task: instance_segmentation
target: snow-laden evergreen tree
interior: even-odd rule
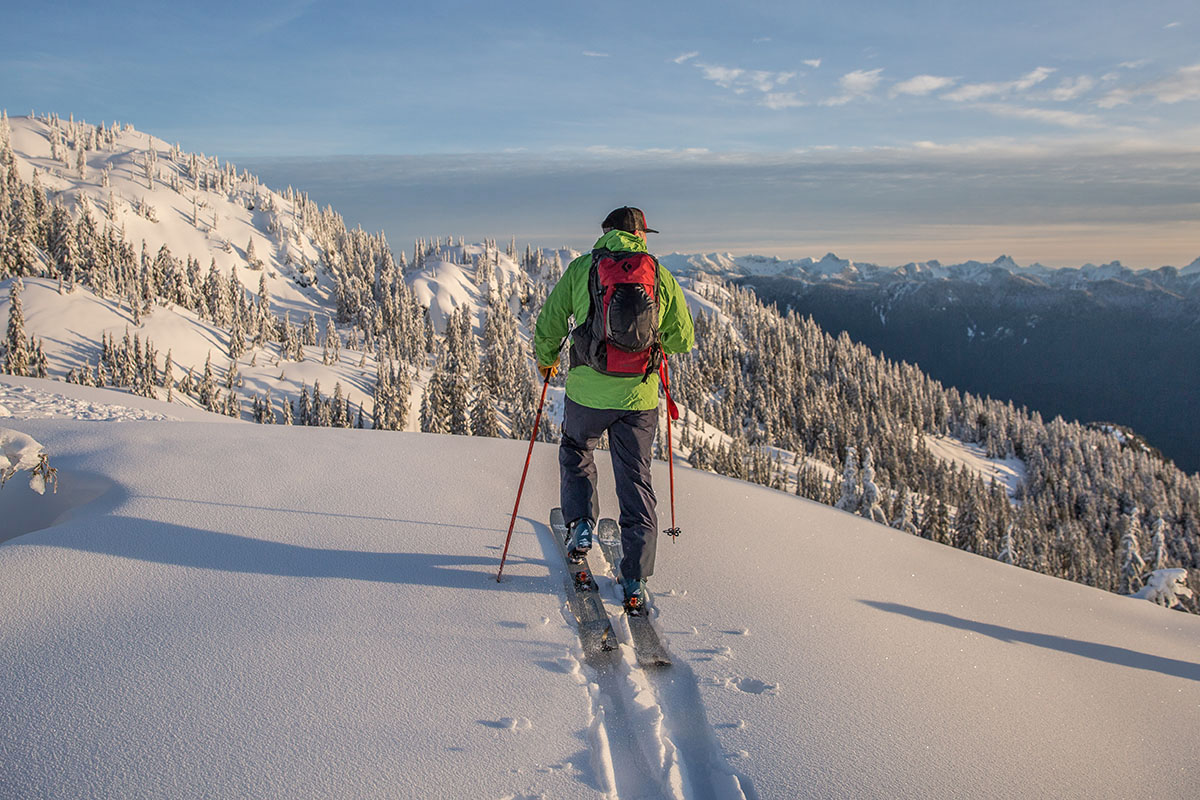
[[[986,545],[985,530],[985,524],[979,502],[975,492],[968,491],[965,503],[959,508],[954,520],[953,545],[959,549],[978,554],[985,554]]]
[[[211,362],[211,352],[210,350],[205,362],[201,380],[198,390],[198,398],[201,404],[206,408],[212,410],[217,398],[217,390]]]
[[[913,496],[906,486],[901,486],[899,503],[900,509],[899,516],[891,523],[892,527],[913,535],[918,535],[918,530],[916,525]]]
[[[241,357],[245,353],[246,347],[246,343],[240,320],[235,320],[232,324],[229,338],[228,353],[231,359],[235,360]]]
[[[266,274],[264,271],[260,276],[257,302],[255,306],[254,341],[255,346],[261,347],[271,340],[272,324],[270,306],[270,296],[266,281]]]
[[[349,427],[351,423],[349,416],[346,412],[346,399],[340,382],[336,382],[334,391],[330,405],[330,426],[342,428]]]
[[[1141,528],[1138,508],[1134,507],[1125,517],[1125,531],[1121,539],[1120,558],[1120,593],[1125,594],[1133,594],[1142,588],[1145,563],[1140,553],[1141,546],[1140,542]]]
[[[300,340],[303,345],[315,347],[318,343],[318,324],[314,312],[310,312],[302,328],[301,333]]]
[[[861,503],[861,492],[859,484],[859,470],[856,449],[852,446],[847,446],[845,450],[845,459],[843,469],[843,476],[840,495],[835,505],[838,509],[851,513],[855,513],[859,510]]]
[[[868,446],[864,451],[863,463],[861,472],[862,498],[857,513],[880,524],[887,524],[886,516],[880,503],[880,492],[875,482],[875,473],[872,449]]]
[[[5,341],[4,372],[16,376],[30,376],[30,355],[26,340],[21,294],[24,288],[21,278],[16,277],[10,287],[9,299],[10,303],[7,333]]]
[[[434,371],[427,385],[420,412],[420,424],[422,432],[435,433],[448,433],[450,429],[448,393],[446,386],[446,378],[439,365]]]
[[[472,436],[499,437],[501,432],[494,405],[486,382],[481,382],[473,407],[472,405],[470,425]]]
[[[323,397],[320,390],[319,380],[314,380],[313,390],[311,403],[312,409],[312,415],[310,419],[310,424],[320,427],[332,427],[333,421],[332,404],[328,399]]]
[[[1144,586],[1132,595],[1141,599],[1145,599],[1167,608],[1176,608],[1183,607],[1183,600],[1192,598],[1194,594],[1187,584],[1188,575],[1186,570],[1177,568],[1155,570],[1148,575]]]
[[[1016,561],[1015,548],[1013,534],[1014,524],[1009,524],[1001,540],[1000,551],[997,556],[997,560],[999,560],[1010,565],[1014,565]]]
[[[264,262],[255,253],[253,237],[251,237],[248,242],[245,252],[245,258],[248,267],[253,270],[262,270],[264,266]]]
[[[1149,563],[1149,569],[1153,571],[1166,569],[1169,565],[1169,556],[1167,548],[1165,532],[1166,526],[1165,520],[1159,515],[1153,524],[1151,530],[1151,549]]]
[[[923,538],[944,544],[950,544],[949,517],[949,511],[944,501],[940,498],[932,498],[925,501],[925,513],[922,514],[920,531]]]
[[[340,362],[340,350],[341,340],[333,321],[332,317],[328,317],[323,344],[323,364],[330,365]]]
[[[470,410],[466,379],[458,376],[447,376],[445,383],[447,390],[446,401],[449,413],[449,433],[456,435],[471,435]]]
[[[167,390],[167,402],[173,402],[173,393],[175,381],[173,371],[173,358],[172,351],[169,347],[165,360],[161,383],[161,387]]]

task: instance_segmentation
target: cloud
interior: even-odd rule
[[[298,185],[368,231],[385,230],[390,242],[410,242],[448,225],[472,242],[498,236],[539,244],[588,247],[594,239],[589,226],[612,206],[596,207],[595,186],[615,183],[658,220],[674,215],[669,248],[687,252],[735,251],[799,257],[832,251],[885,265],[936,257],[946,260],[990,258],[1003,251],[1024,262],[1061,256],[1062,264],[1101,263],[1117,258],[1136,265],[1185,264],[1195,257],[1197,222],[1185,188],[1200,183],[1200,138],[1193,131],[1174,148],[1156,137],[1145,150],[1103,145],[1104,140],[1077,135],[942,144],[928,141],[886,151],[812,147],[810,153],[697,154],[601,150],[592,155],[568,152],[548,160],[547,154],[288,159],[242,164],[271,185]],[[495,196],[507,192],[520,202],[496,205]],[[1069,228],[1051,241],[1048,231]]]
[[[1163,29],[1172,29],[1180,27],[1182,23],[1178,21],[1174,21],[1165,25]]]
[[[844,105],[854,100],[867,97],[877,87],[881,80],[882,67],[871,70],[858,70],[847,73],[838,80],[843,94],[822,101],[822,105],[831,106]]]
[[[1151,85],[1150,90],[1158,101],[1169,104],[1187,100],[1200,99],[1200,63],[1179,70],[1175,75]]]
[[[739,95],[754,91],[770,96],[764,103],[768,108],[779,109],[804,104],[794,99],[794,93],[787,94],[775,91],[796,77],[796,71],[778,72],[759,70],[749,70],[741,68],[695,62],[694,66],[699,69],[703,77],[721,87]]]
[[[922,74],[894,85],[889,92],[889,96],[894,97],[901,95],[912,95],[923,96],[948,87],[955,83],[955,78],[927,75]]]
[[[1073,79],[1064,79],[1058,87],[1049,91],[1049,97],[1053,100],[1063,102],[1075,99],[1091,90],[1096,84],[1095,80],[1087,76],[1080,76]]]
[[[1107,93],[1097,102],[1097,106],[1104,109],[1109,109],[1129,103],[1138,93],[1136,89],[1122,88],[1117,88],[1111,90]]]
[[[691,51],[680,55],[673,59],[673,62],[677,64],[681,64],[700,55],[699,51]]]
[[[611,57],[609,53],[596,52],[592,51],[583,51],[583,55],[587,57],[600,58],[606,58]]]
[[[944,99],[956,102],[972,102],[999,95],[1011,94],[1016,91],[1024,91],[1046,80],[1055,70],[1051,68],[1039,67],[1014,81],[967,84],[940,96]]]
[[[698,64],[696,66],[700,69],[705,79],[711,81],[724,88],[732,88],[734,84],[741,76],[744,72],[744,69],[726,67],[718,65],[712,65]]]
[[[1188,100],[1200,100],[1200,63],[1180,69],[1173,75],[1132,88],[1119,87],[1110,91],[1096,104],[1102,108],[1111,108],[1131,102],[1135,98],[1141,96],[1149,96],[1159,103],[1172,104]]]
[[[1099,118],[1093,115],[1054,109],[1044,109],[1023,107],[999,103],[983,103],[976,106],[995,115],[1010,118],[1031,120],[1074,129],[1093,128],[1101,127],[1103,123]]]
[[[770,93],[766,94],[763,103],[766,107],[775,110],[806,106],[806,102],[798,98],[794,92],[787,92],[783,93]]]
[[[769,92],[777,87],[787,83],[795,77],[797,73],[793,72],[778,72],[754,71],[747,74],[747,78],[753,88],[765,93]]]
[[[1056,70],[1052,68],[1039,67],[1019,79],[1013,84],[1013,88],[1020,91],[1026,90],[1046,80]]]
[[[814,69],[821,67],[822,59],[818,58],[816,59],[808,59],[803,61],[804,64]]]

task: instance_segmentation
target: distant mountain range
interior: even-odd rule
[[[891,359],[916,363],[928,374],[961,390],[1008,399],[1049,417],[1114,422],[1132,427],[1187,472],[1200,469],[1200,367],[1200,257],[1185,267],[1133,270],[1117,262],[1071,268],[1020,265],[1005,255],[989,263],[973,261],[947,266],[934,261],[889,267],[852,262],[831,253],[820,259],[786,260],[754,256],[672,254],[661,259],[677,274],[713,274],[753,289],[763,300],[811,317],[832,334],[842,331]]]
[[[992,262],[968,261],[955,264],[943,264],[936,260],[909,263],[899,266],[883,266],[841,258],[832,252],[817,260],[811,258],[789,259],[757,255],[735,256],[729,253],[691,254],[673,253],[659,258],[677,274],[707,274],[734,280],[751,277],[788,277],[804,281],[867,282],[960,280],[975,283],[992,283],[1000,273],[1062,288],[1076,287],[1083,283],[1093,283],[1112,280],[1134,283],[1148,282],[1164,286],[1200,288],[1200,256],[1185,267],[1164,266],[1157,269],[1133,269],[1114,261],[1099,266],[1089,263],[1077,268],[1055,268],[1036,263],[1024,267],[1008,256],[1002,255]]]

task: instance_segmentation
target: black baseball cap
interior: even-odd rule
[[[632,233],[643,231],[649,233],[656,233],[660,232],[647,226],[644,214],[639,208],[625,206],[614,210],[608,215],[602,223],[602,228],[610,228]]]

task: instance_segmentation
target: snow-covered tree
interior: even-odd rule
[[[1000,551],[996,559],[1011,565],[1015,564],[1016,559],[1013,533],[1014,525],[1010,524],[1006,529],[1003,537],[1001,541]]]
[[[1124,594],[1133,594],[1142,588],[1145,563],[1140,553],[1140,541],[1141,527],[1139,517],[1139,509],[1135,507],[1125,517],[1125,531],[1121,540],[1120,592]]]
[[[30,471],[30,488],[39,494],[44,494],[47,482],[57,491],[57,470],[49,465],[49,460],[46,448],[30,436],[15,430],[0,428],[0,489],[19,471]]]
[[[1167,608],[1173,608],[1181,605],[1181,598],[1191,599],[1194,594],[1187,584],[1187,570],[1179,568],[1155,570],[1147,576],[1145,585],[1131,595],[1140,599],[1145,599]]]
[[[332,317],[328,317],[323,344],[323,364],[330,365],[340,362],[340,352],[341,340],[333,321]]]
[[[916,523],[913,499],[913,495],[907,488],[902,486],[900,490],[901,495],[899,504],[900,508],[899,516],[892,522],[891,526],[897,529],[913,535],[918,535],[918,531]]]
[[[10,304],[7,331],[5,342],[4,373],[17,376],[30,376],[31,358],[26,339],[21,294],[24,288],[21,278],[17,277],[11,283],[9,296]]]
[[[880,503],[880,492],[874,481],[875,474],[872,450],[868,446],[865,450],[861,473],[862,497],[858,510],[858,514],[881,524],[887,524],[886,516]]]
[[[859,509],[861,504],[861,491],[859,485],[859,472],[856,449],[852,446],[846,446],[840,497],[834,506],[838,509],[852,513],[856,513]]]
[[[471,434],[475,436],[494,437],[500,437],[500,428],[494,405],[486,382],[481,384],[472,408],[471,417]]]
[[[1156,571],[1166,569],[1168,565],[1169,557],[1167,549],[1165,533],[1166,525],[1165,521],[1160,514],[1152,525],[1152,538],[1149,562],[1149,569]]]

